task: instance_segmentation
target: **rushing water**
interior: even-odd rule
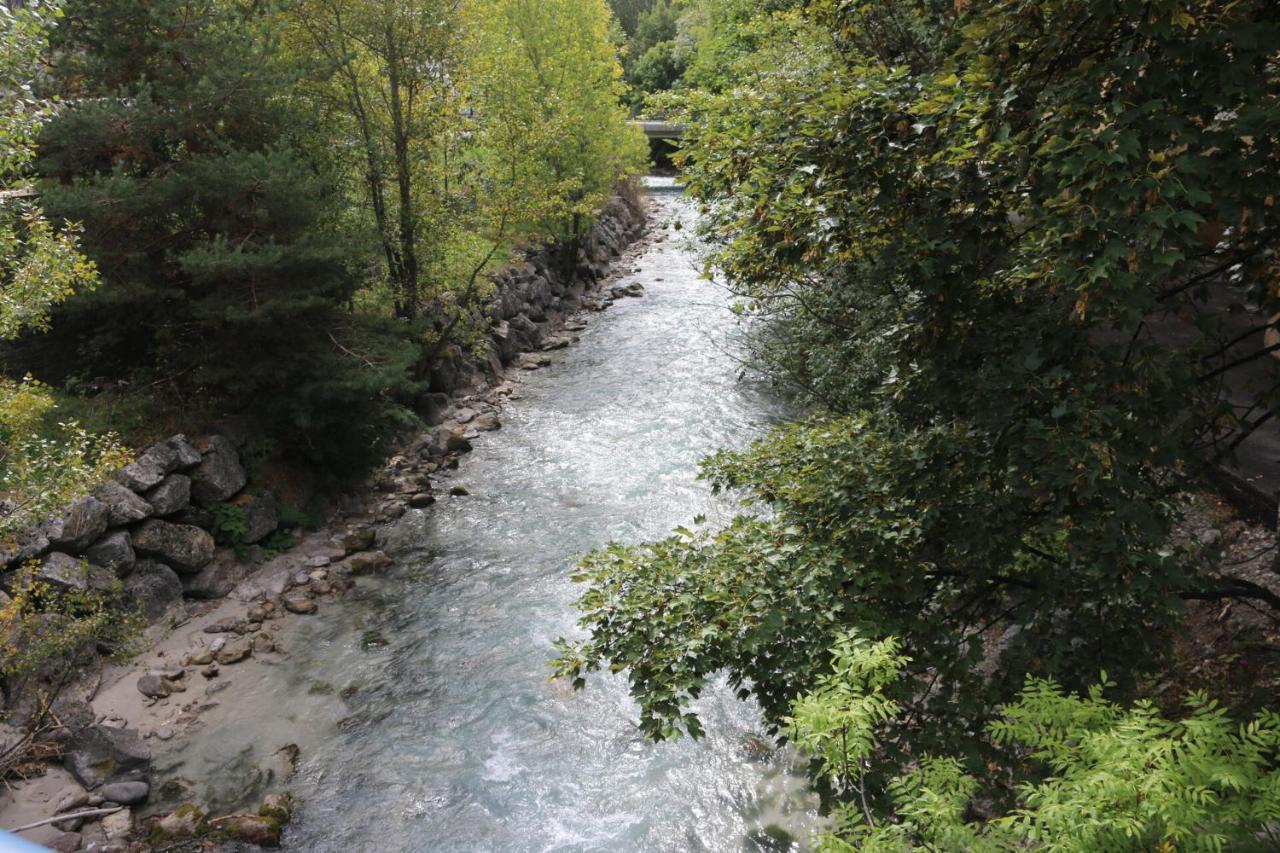
[[[470,497],[444,498],[427,512],[412,511],[384,533],[399,568],[387,578],[361,583],[361,594],[291,628],[290,655],[251,702],[272,715],[279,735],[306,743],[300,773],[291,786],[303,804],[300,820],[287,834],[285,849],[305,851],[730,851],[799,849],[784,837],[802,838],[813,824],[812,804],[785,751],[773,750],[753,706],[736,700],[727,688],[709,692],[698,704],[708,731],[705,740],[652,745],[638,736],[635,707],[620,676],[594,677],[581,693],[548,678],[553,639],[576,631],[570,568],[582,553],[612,540],[632,542],[655,538],[702,512],[714,524],[734,511],[695,480],[698,460],[718,447],[742,446],[781,414],[768,392],[739,378],[739,328],[723,291],[699,279],[690,208],[677,194],[656,194],[656,221],[667,237],[647,248],[623,283],[639,280],[648,292],[592,318],[578,345],[556,354],[555,364],[531,375],[502,414],[503,429],[480,437],[450,480],[470,489]],[[224,758],[235,734],[221,733]],[[370,644],[375,633],[389,645]]]

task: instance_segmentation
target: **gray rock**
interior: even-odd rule
[[[0,565],[18,565],[43,554],[49,549],[51,543],[47,534],[47,524],[36,529],[23,531],[11,538],[5,537],[6,541],[0,544]]]
[[[347,570],[354,575],[365,575],[380,572],[389,567],[393,563],[388,555],[382,551],[373,551],[353,555],[345,561]]]
[[[228,643],[216,653],[216,662],[221,665],[232,665],[243,661],[252,655],[251,641],[246,639],[241,639]]]
[[[153,514],[152,507],[132,490],[113,481],[108,481],[95,490],[95,496],[106,506],[108,514],[108,524],[112,527],[128,525],[148,518]]]
[[[260,541],[276,530],[279,525],[279,510],[276,498],[271,492],[265,491],[258,495],[243,494],[234,499],[233,503],[245,511],[246,528],[241,540],[246,544],[253,544]]]
[[[231,551],[220,551],[211,562],[197,573],[183,578],[182,583],[184,592],[190,597],[198,599],[216,599],[226,597],[239,584],[253,572],[255,568],[253,564],[239,561]]]
[[[245,486],[247,479],[234,446],[224,437],[214,435],[201,442],[202,460],[192,475],[192,500],[198,505],[206,508],[231,497]]]
[[[409,500],[409,506],[413,508],[425,508],[430,506],[435,503],[436,498],[432,494],[423,492],[412,495]]]
[[[318,607],[316,602],[302,594],[291,594],[284,597],[283,602],[285,609],[292,613],[303,615],[316,613]]]
[[[125,466],[116,472],[115,478],[118,483],[135,492],[141,493],[153,488],[162,481],[166,473],[164,469],[152,459],[140,459]]]
[[[144,522],[133,531],[132,540],[135,551],[142,555],[161,559],[180,574],[195,574],[213,559],[215,552],[215,542],[208,532],[196,527],[153,519]]]
[[[279,821],[271,818],[248,814],[233,814],[220,820],[219,829],[225,836],[233,841],[265,848],[274,848],[279,846],[280,842],[281,827]]]
[[[35,577],[37,581],[62,589],[92,590],[105,591],[110,589],[115,579],[114,574],[100,567],[61,552],[51,552],[42,558]]]
[[[200,464],[202,460],[201,454],[184,436],[179,434],[157,443],[142,454],[141,459],[153,463],[166,473],[188,469]]]
[[[63,517],[51,525],[49,538],[52,547],[74,553],[80,553],[103,534],[107,530],[109,512],[106,505],[93,496],[87,496],[78,499],[72,503]]]
[[[341,546],[347,553],[368,550],[374,546],[376,539],[376,532],[370,527],[360,527],[347,532],[341,539]]]
[[[92,724],[75,732],[69,740],[64,753],[64,765],[86,789],[93,790],[110,783],[144,781],[148,780],[151,769],[151,754],[137,731],[130,729],[116,729]]]
[[[497,416],[493,414],[482,414],[476,418],[472,424],[473,428],[480,431],[493,431],[501,428],[501,423]]]
[[[157,516],[167,516],[181,511],[189,505],[191,493],[191,480],[188,476],[181,474],[170,474],[158,486],[147,492],[145,496]]]
[[[214,516],[207,510],[194,505],[190,505],[176,515],[171,520],[181,524],[191,525],[207,530],[212,530],[214,525]]]
[[[115,530],[108,533],[88,548],[85,556],[94,564],[113,569],[118,576],[125,577],[136,563],[136,556],[131,543],[131,537],[126,530]]]
[[[472,445],[461,430],[455,430],[450,432],[446,440],[445,445],[446,449],[451,452],[466,453],[472,451]]]
[[[181,602],[183,589],[181,581],[174,571],[162,563],[150,560],[139,560],[124,584],[124,596],[127,603],[150,623],[157,621],[174,606]]]
[[[139,678],[136,685],[138,690],[141,694],[150,698],[162,698],[168,696],[172,693],[172,689],[160,675],[153,673],[147,673]]]

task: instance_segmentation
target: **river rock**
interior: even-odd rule
[[[453,496],[468,496],[470,493],[468,489],[464,486],[459,484],[451,487],[448,493]]]
[[[445,443],[446,451],[458,453],[468,453],[473,449],[470,441],[462,430],[456,429],[450,432],[446,439]]]
[[[283,599],[283,605],[289,612],[301,615],[312,614],[318,611],[318,607],[315,601],[300,593],[288,594]]]
[[[222,598],[228,595],[254,571],[255,567],[250,563],[241,562],[231,550],[222,550],[216,554],[215,559],[197,573],[183,578],[182,583],[184,591],[189,597],[208,600]]]
[[[86,550],[86,557],[94,564],[112,569],[121,577],[127,576],[136,562],[136,555],[133,549],[129,533],[125,530],[115,530],[106,534]]]
[[[281,828],[280,823],[275,819],[258,815],[236,814],[220,820],[218,824],[224,834],[231,840],[268,848],[279,847]]]
[[[195,837],[203,832],[205,821],[205,812],[194,804],[184,804],[176,809],[171,813],[162,817],[156,822],[155,827],[158,841],[181,840]]]
[[[158,486],[147,492],[145,496],[157,516],[167,516],[181,511],[189,505],[191,496],[191,480],[188,476],[181,474],[170,474]]]
[[[53,547],[73,553],[80,553],[107,530],[109,513],[106,505],[93,496],[85,496],[73,502],[63,517],[50,526],[49,539]]]
[[[388,555],[382,551],[373,551],[354,555],[345,562],[352,575],[365,575],[381,571],[390,566],[392,562]]]
[[[69,740],[64,753],[64,763],[68,771],[89,791],[110,783],[126,781],[148,781],[151,768],[151,754],[138,732],[132,729],[119,729],[96,725],[90,725],[75,732]]]
[[[253,650],[250,640],[240,639],[226,643],[216,654],[216,662],[221,665],[233,665],[243,661],[251,655]]]
[[[180,574],[194,574],[209,563],[215,555],[215,544],[211,534],[197,527],[152,519],[142,523],[133,531],[132,540],[135,551],[140,554],[161,559]]]
[[[202,462],[195,468],[192,478],[192,500],[198,505],[206,508],[232,497],[246,485],[247,478],[235,448],[229,440],[222,436],[214,435],[199,443],[202,454]]]
[[[44,842],[49,849],[61,853],[75,853],[80,850],[82,846],[83,838],[79,832],[73,831],[62,831],[52,838]]]
[[[368,550],[374,546],[376,539],[376,533],[371,527],[361,527],[349,531],[342,537],[341,546],[345,552],[349,553]]]
[[[106,784],[100,788],[98,793],[103,797],[104,801],[112,802],[123,805],[134,805],[144,802],[148,797],[150,790],[149,783],[142,781],[125,781]]]
[[[109,526],[114,527],[128,525],[146,519],[153,514],[152,507],[141,497],[130,489],[114,481],[109,481],[99,486],[94,495],[107,509]]]
[[[424,492],[420,492],[412,495],[409,500],[409,507],[421,509],[428,507],[435,503],[436,499],[432,494]]]
[[[124,583],[124,599],[149,623],[154,623],[173,607],[182,601],[182,584],[177,574],[165,564],[151,560],[139,560]]]
[[[124,849],[123,845],[130,835],[133,827],[132,813],[131,809],[126,808],[102,818],[101,829],[106,838],[109,845],[122,845],[118,849]]]
[[[257,543],[276,530],[279,524],[279,510],[277,501],[273,493],[265,491],[260,494],[241,494],[231,501],[245,512],[245,529],[241,540],[246,544]]]
[[[473,428],[481,432],[497,430],[501,428],[501,423],[497,416],[491,413],[487,413],[478,416],[472,424]]]
[[[144,452],[139,460],[153,463],[167,474],[191,468],[201,463],[202,459],[201,453],[190,443],[184,435],[178,434],[155,444]]]
[[[154,673],[147,673],[140,677],[137,682],[136,687],[141,694],[149,698],[162,698],[168,696],[173,692],[166,679]]]
[[[61,552],[51,552],[42,558],[35,577],[36,581],[46,583],[53,587],[66,590],[89,590],[106,591],[111,589],[115,576],[110,572],[100,567]]]

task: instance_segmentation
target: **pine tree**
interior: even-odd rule
[[[208,0],[158,0],[141,6],[131,0],[73,0],[58,46],[57,80],[67,106],[47,128],[42,145],[45,202],[51,214],[84,223],[84,247],[101,269],[105,287],[69,303],[56,344],[63,360],[92,364],[96,375],[131,377],[166,389],[183,405],[194,399],[214,414],[255,411],[276,434],[318,447],[326,424],[357,422],[350,405],[380,405],[382,377],[351,375],[375,366],[340,343],[349,324],[341,308],[353,293],[354,248],[341,226],[341,196],[326,164],[303,157],[298,139],[307,125],[288,97],[288,71],[279,60],[268,16],[251,8]]]

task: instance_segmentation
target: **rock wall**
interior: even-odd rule
[[[136,608],[150,622],[155,622],[186,595],[197,598],[225,595],[235,583],[226,575],[235,555],[216,548],[214,537],[215,511],[234,506],[243,524],[237,542],[250,547],[276,530],[280,520],[275,498],[269,491],[246,491],[248,479],[237,448],[224,436],[215,435],[191,440],[177,434],[150,447],[90,495],[77,499],[61,516],[26,534],[1,556],[0,585],[8,594],[28,581],[27,561],[38,560],[35,579],[61,588],[106,590],[121,581],[126,605]]]
[[[566,315],[590,303],[597,285],[609,274],[612,261],[645,232],[646,214],[644,203],[632,187],[622,187],[602,211],[574,254],[568,257],[563,246],[549,245],[532,254],[522,263],[507,266],[490,276],[495,290],[486,319],[492,327],[488,352],[466,352],[459,346],[449,347],[422,368],[430,387],[418,410],[429,423],[438,423],[452,394],[487,377],[491,379],[521,353],[539,350],[544,341]]]

